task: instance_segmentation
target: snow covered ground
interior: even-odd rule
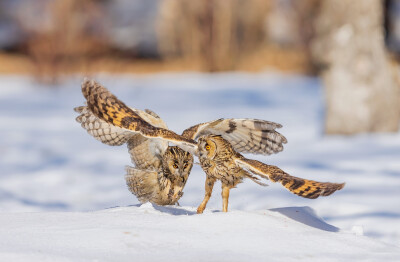
[[[0,261],[137,261],[157,261],[161,259],[185,261],[190,257],[194,261],[240,261],[247,260],[280,261],[308,260],[315,261],[349,261],[369,259],[369,261],[400,261],[400,134],[363,135],[348,137],[322,135],[323,121],[323,95],[320,82],[314,78],[273,74],[235,74],[211,75],[197,74],[166,74],[142,76],[114,76],[100,75],[95,77],[130,106],[153,109],[165,120],[171,129],[180,132],[191,125],[223,117],[259,118],[277,122],[285,126],[279,131],[289,139],[284,152],[271,156],[248,156],[267,163],[277,165],[292,175],[321,181],[346,182],[345,188],[329,197],[310,200],[293,195],[278,184],[270,183],[269,187],[261,187],[249,180],[231,191],[228,215],[218,212],[221,208],[220,188],[216,186],[205,215],[194,215],[195,207],[201,202],[204,192],[204,174],[199,166],[194,167],[180,203],[182,207],[139,206],[137,201],[126,188],[124,180],[124,166],[131,163],[125,147],[108,147],[90,137],[75,121],[76,114],[71,108],[82,104],[84,100],[80,92],[81,77],[70,79],[60,86],[51,88],[40,86],[27,77],[0,75]]]
[[[10,213],[0,214],[0,223],[8,226],[0,228],[0,261],[183,261],[332,261],[397,261],[400,257],[398,249],[362,236],[358,236],[348,232],[337,232],[337,228],[327,224],[316,216],[310,208],[277,209],[260,211],[242,211],[234,210],[227,214],[220,212],[206,212],[202,215],[195,215],[195,208],[163,207],[153,207],[150,203],[140,206],[114,208],[101,211],[76,213],[69,212],[35,213]]]

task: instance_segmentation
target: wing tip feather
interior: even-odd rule
[[[346,183],[339,183],[337,189],[338,190],[339,190],[343,189]]]
[[[77,106],[79,107],[75,107],[73,110],[78,113],[82,113],[86,107],[87,106]]]

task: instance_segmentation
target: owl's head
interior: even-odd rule
[[[168,177],[172,181],[181,185],[185,185],[191,170],[193,166],[193,160],[194,162],[193,156],[189,153],[175,146],[169,146],[163,156],[163,160],[162,162],[164,175]]]
[[[231,144],[219,135],[206,135],[208,136],[203,136],[198,139],[198,148],[199,158],[208,159],[213,159],[217,156],[225,155],[230,156],[235,153]]]

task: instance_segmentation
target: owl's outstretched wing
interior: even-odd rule
[[[215,135],[221,135],[225,140],[229,141],[235,150],[242,153],[248,153],[268,155],[270,154],[277,153],[283,150],[283,144],[287,142],[286,138],[274,129],[282,127],[281,125],[273,122],[255,119],[219,119],[217,120],[193,126],[183,131],[182,136],[195,140],[200,136],[212,134]]]
[[[137,134],[115,126],[97,117],[89,110],[87,106],[80,106],[73,109],[80,114],[76,119],[87,132],[96,139],[105,144],[113,146],[119,146],[126,143],[128,144],[128,149],[132,161],[136,167],[143,169],[158,169],[161,165],[161,158],[168,146],[168,141],[157,139],[149,139]],[[147,109],[143,111],[131,108],[149,122],[158,127],[166,128],[167,127],[160,117],[153,112]]]
[[[238,166],[264,178],[271,180],[273,182],[279,182],[287,189],[291,192],[299,196],[306,198],[314,199],[320,196],[328,196],[344,187],[345,183],[341,183],[319,182],[300,178],[289,175],[279,168],[275,166],[265,164],[255,160],[248,159],[243,157],[240,157],[234,160]]]
[[[114,126],[135,134],[139,134],[147,138],[156,138],[171,142],[185,150],[194,153],[197,149],[197,143],[191,139],[186,138],[175,133],[165,128],[158,127],[153,125],[136,110],[131,109],[101,85],[93,80],[84,79],[86,80],[82,83],[82,92],[87,101],[87,107],[96,117]]]
[[[135,135],[131,132],[127,131],[123,129],[110,124],[102,120],[97,117],[85,106],[81,106],[73,109],[80,114],[76,119],[77,122],[80,123],[83,128],[92,136],[96,139],[105,144],[113,146],[119,146],[125,143]]]
[[[96,139],[106,144],[113,146],[117,146],[121,145],[125,143],[135,135],[133,133],[124,129],[113,125],[99,118],[93,114],[89,108],[85,105],[74,108],[74,109],[79,115],[76,120],[86,131]],[[135,112],[146,121],[154,126],[167,129],[168,128],[165,122],[154,112],[148,109],[143,110],[145,111],[133,108],[129,108]]]

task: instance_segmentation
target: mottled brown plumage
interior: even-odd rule
[[[192,140],[179,135],[167,129],[155,126],[145,120],[134,110],[127,106],[104,87],[94,81],[86,80],[82,85],[82,92],[87,102],[88,109],[98,118],[114,126],[129,130],[148,138],[162,138],[183,147],[187,144],[188,148],[193,148],[198,144]]]
[[[183,190],[193,165],[193,156],[189,153],[177,147],[169,147],[163,156],[161,170],[155,171],[146,170],[129,167],[126,168],[127,173],[125,177],[129,189],[142,203],[150,201],[151,202],[160,205],[171,205],[177,203],[180,198],[183,194]]]
[[[213,186],[216,180],[220,180],[222,185],[223,211],[227,212],[228,206],[229,190],[234,187],[245,178],[249,178],[258,183],[259,178],[252,176],[249,172],[259,176],[262,178],[271,180],[273,182],[279,182],[291,192],[302,197],[314,199],[320,196],[327,196],[344,187],[344,183],[342,184],[323,182],[318,182],[291,176],[276,166],[268,165],[255,160],[248,159],[243,156],[234,150],[233,146],[221,136],[212,135],[208,135],[199,138],[198,143],[199,159],[202,167],[206,174],[206,183],[205,187],[206,191],[204,199],[198,208],[197,212],[201,214],[204,210],[212,192]]]
[[[127,106],[104,87],[93,80],[85,80],[82,85],[82,92],[88,105],[74,108],[80,114],[76,119],[88,133],[103,143],[110,145],[121,145],[127,142],[130,155],[135,167],[127,167],[126,181],[131,192],[135,194],[141,202],[151,202],[162,205],[175,203],[180,198],[167,199],[171,194],[169,190],[164,190],[164,184],[171,188],[176,192],[182,192],[184,184],[180,184],[181,189],[175,188],[175,183],[163,166],[165,161],[164,156],[169,150],[168,141],[183,149],[197,155],[197,139],[201,136],[209,134],[220,135],[232,144],[235,150],[239,152],[262,154],[270,154],[279,152],[283,150],[283,144],[287,142],[285,138],[274,129],[282,127],[278,124],[267,121],[255,119],[220,119],[196,125],[185,130],[181,136],[169,130],[166,125],[157,114],[149,110],[142,111]],[[192,155],[184,155],[182,149],[176,148],[175,152],[178,163],[182,159],[191,159]],[[258,180],[249,174],[249,179]],[[180,176],[186,175],[181,172]]]
[[[126,167],[126,173],[125,178],[129,189],[138,199],[142,203],[149,202],[161,205],[168,205],[175,204],[183,194],[183,190],[193,164],[193,156],[177,147],[168,147],[168,138],[164,139],[154,139],[157,135],[151,131],[167,134],[180,138],[180,136],[168,130],[166,125],[158,115],[147,109],[144,111],[128,107],[114,96],[105,88],[93,80],[85,80],[82,86],[82,91],[87,100],[87,106],[81,106],[74,109],[80,114],[76,119],[87,132],[95,138],[103,143],[114,146],[118,146],[126,143],[133,163],[136,167]],[[131,119],[137,119],[137,121],[132,123],[137,123],[136,130],[133,124],[127,125],[122,124],[120,120],[128,116]],[[182,139],[183,143],[189,140]],[[193,140],[191,143],[196,144]]]
[[[196,140],[201,136],[212,134],[222,136],[225,140],[229,141],[232,146],[237,152],[259,154],[267,155],[279,152],[283,150],[283,144],[287,143],[286,138],[274,129],[283,127],[279,124],[268,121],[256,119],[219,119],[211,122],[198,124],[187,129],[182,134],[184,137]]]
[[[337,183],[323,182],[319,182],[296,177],[290,175],[285,172],[279,168],[275,166],[271,165],[267,165],[258,161],[245,158],[242,156],[238,160],[237,158],[236,163],[243,168],[247,169],[254,173],[263,177],[266,177],[273,182],[278,182],[280,183],[291,192],[297,195],[305,198],[314,199],[320,196],[328,196],[344,187],[344,183],[339,184]]]

